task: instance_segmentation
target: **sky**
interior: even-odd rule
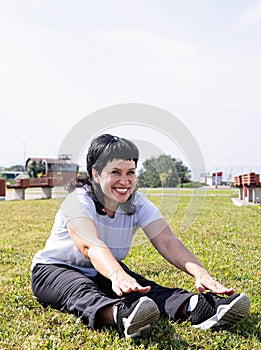
[[[56,157],[63,141],[77,123],[96,111],[115,105],[130,103],[151,105],[169,112],[181,121],[195,139],[203,155],[207,171],[222,171],[235,174],[251,171],[261,172],[261,1],[253,0],[197,0],[161,0],[96,0],[0,0],[0,116],[1,120],[0,153],[0,167],[23,163],[29,157]],[[125,124],[119,131],[132,138],[136,137],[137,130]],[[150,143],[161,143],[160,139],[147,129],[145,133],[151,137]],[[96,131],[104,131],[103,120],[96,120]],[[105,131],[111,132],[109,126]]]

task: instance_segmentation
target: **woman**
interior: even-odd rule
[[[149,335],[150,325],[161,317],[169,317],[174,320],[189,320],[193,326],[204,329],[236,322],[248,313],[250,305],[248,297],[243,293],[234,295],[234,288],[228,288],[212,278],[196,258],[173,233],[157,208],[144,196],[136,191],[136,172],[139,155],[138,149],[131,141],[104,133],[93,140],[87,153],[87,171],[88,175],[86,179],[77,179],[71,184],[69,193],[57,213],[51,234],[44,249],[35,254],[32,266],[32,288],[37,299],[42,303],[63,311],[72,313],[83,320],[88,326],[94,328],[106,325],[114,325],[118,327],[119,333],[127,338]],[[157,284],[130,270],[122,261],[128,254],[134,234],[138,227],[141,227],[157,251],[173,265],[195,278],[198,295],[178,288],[168,288]],[[202,293],[207,289],[214,293]],[[216,294],[228,294],[226,298]]]

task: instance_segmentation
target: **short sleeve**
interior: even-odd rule
[[[139,225],[142,229],[154,221],[163,217],[161,213],[157,207],[149,200],[147,199],[145,195],[140,193],[136,193],[135,204],[137,208],[138,222]]]
[[[86,191],[80,188],[67,195],[67,196],[61,205],[60,210],[62,216],[63,216],[65,223],[75,218],[83,217],[87,217],[93,219],[94,221],[95,217],[95,205],[92,199],[88,196]]]

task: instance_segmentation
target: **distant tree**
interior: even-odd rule
[[[45,173],[45,167],[42,161],[36,162],[37,161],[32,161],[28,164],[27,169],[27,173],[28,173],[30,178],[35,178],[43,176]]]
[[[174,157],[173,159],[175,166],[175,168],[177,172],[179,178],[179,182],[180,184],[185,183],[191,182],[190,178],[191,176],[191,172],[188,168],[181,160],[176,160]]]
[[[138,175],[138,183],[140,187],[176,187],[178,184],[190,182],[190,174],[191,172],[186,165],[184,165],[182,161],[173,158],[169,155],[161,155],[157,158],[153,157],[148,159],[143,162],[143,167],[140,171]]]
[[[160,173],[159,175],[161,183],[163,187],[166,187],[169,176],[169,174],[167,173]]]
[[[13,165],[9,167],[4,169],[6,171],[14,171],[14,172],[18,171],[22,171],[24,170],[24,166],[22,165]]]

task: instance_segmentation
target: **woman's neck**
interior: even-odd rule
[[[107,214],[110,218],[114,218],[116,210],[115,208],[115,210],[109,209],[106,207],[104,207],[104,209]]]
[[[116,211],[119,205],[119,203],[111,200],[106,197],[104,199],[104,209],[108,216],[112,218],[114,218],[115,214]]]

